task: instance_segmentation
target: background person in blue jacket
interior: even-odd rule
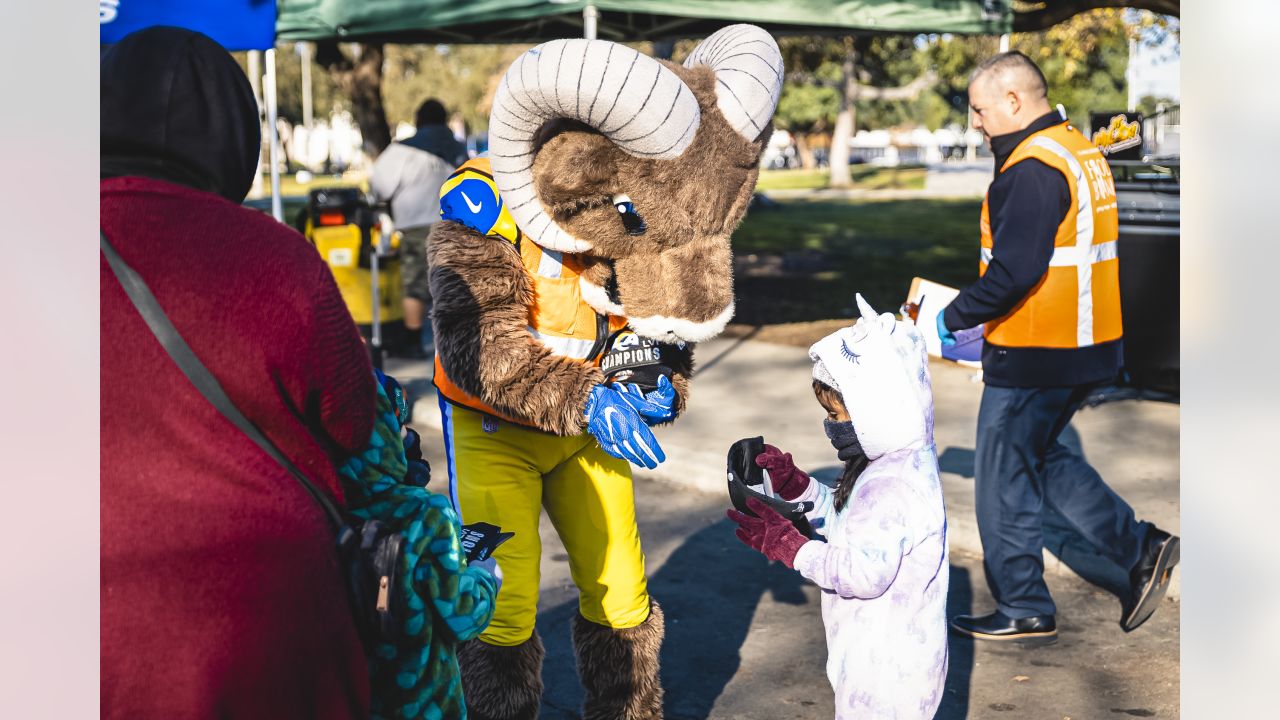
[[[944,345],[955,343],[954,331],[985,324],[982,360],[985,386],[979,412],[975,463],[977,516],[987,581],[998,607],[990,615],[954,617],[952,630],[978,639],[1052,643],[1056,639],[1055,606],[1043,581],[1043,503],[1051,505],[1103,554],[1130,572],[1130,596],[1124,599],[1120,626],[1128,632],[1145,622],[1159,605],[1178,556],[1178,538],[1136,519],[1133,509],[1108,486],[1080,453],[1058,439],[1092,388],[1117,378],[1122,360],[1122,329],[1116,249],[1118,217],[1114,186],[1106,160],[1096,148],[1049,105],[1044,75],[1028,57],[1011,51],[993,57],[977,67],[968,88],[974,127],[983,131],[995,156],[996,173],[982,208],[980,280],[965,289],[935,319]]]

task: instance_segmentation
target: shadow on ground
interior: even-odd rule
[[[735,540],[731,521],[724,519],[704,527],[688,537],[650,578],[650,592],[664,607],[667,626],[661,659],[662,679],[666,694],[665,712],[667,720],[689,720],[708,717],[721,694],[740,669],[741,653],[762,595],[769,594],[775,602],[793,605],[807,604],[801,576],[784,566],[769,563],[759,554],[750,550]],[[540,612],[537,624],[547,650],[543,676],[546,683],[542,718],[577,718],[583,694],[576,678],[569,630],[570,620],[577,611],[576,599]]]
[[[935,720],[962,720],[968,717],[972,674],[974,666],[974,640],[949,633],[949,664],[943,700],[935,716]],[[967,569],[951,564],[947,605],[947,615],[948,619],[960,614],[970,614],[973,610],[972,577]]]

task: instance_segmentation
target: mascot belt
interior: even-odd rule
[[[521,255],[522,263],[533,282],[537,302],[530,309],[529,332],[555,354],[595,364],[599,363],[609,337],[626,327],[626,318],[600,314],[582,299],[579,278],[583,270],[581,260],[575,255],[545,249],[526,238],[512,218],[495,185],[487,158],[475,158],[460,166],[441,186],[440,209],[442,219],[461,224],[478,232],[511,243]],[[499,412],[457,386],[446,376],[437,354],[435,372],[435,385],[442,395],[451,401],[519,424],[528,424]]]

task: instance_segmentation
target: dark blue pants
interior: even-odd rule
[[[999,611],[1012,618],[1055,614],[1055,606],[1044,581],[1042,512],[1045,503],[1057,510],[1084,539],[1126,571],[1137,563],[1150,524],[1136,521],[1133,509],[1110,488],[1079,453],[1061,443],[1059,437],[1091,388],[1008,388],[987,386],[984,390],[978,418],[975,465],[976,509],[987,581]]]

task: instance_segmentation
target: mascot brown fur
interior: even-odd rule
[[[574,260],[578,269],[577,297],[602,317],[621,318],[637,335],[680,348],[670,369],[680,411],[688,396],[693,344],[719,334],[733,313],[731,234],[748,210],[782,80],[782,62],[775,42],[758,27],[738,25],[723,29],[699,45],[683,65],[652,59],[606,41],[558,41],[537,47],[512,64],[495,99],[490,128],[493,179],[520,232],[519,243],[507,242],[457,222],[438,222],[427,245],[440,387],[442,371],[454,389],[444,412],[486,413],[485,433],[508,420],[521,429],[476,435],[480,441],[533,429],[550,442],[585,436],[584,414],[591,389],[607,380],[599,367],[599,353],[585,358],[560,354],[533,332],[535,310],[542,302],[524,243],[534,243],[541,253]],[[663,634],[662,610],[644,592],[642,554],[635,579],[647,611],[631,624],[587,618],[586,606],[573,623],[573,639],[586,695],[586,718],[658,718],[663,714],[657,662]],[[542,646],[529,616],[520,627],[528,638],[487,643],[485,635],[460,650],[466,701],[473,718],[535,718],[540,704]],[[502,522],[484,509],[498,502],[465,501],[466,493],[453,492],[464,522]],[[451,476],[451,489],[483,482],[483,463]],[[516,554],[504,557],[505,546],[495,554],[511,585]],[[619,197],[629,201],[642,222],[622,222]],[[627,496],[628,523],[634,534],[634,500]],[[613,534],[601,530],[598,543],[612,543]],[[613,481],[629,487],[629,469]],[[446,442],[467,451],[446,429]],[[499,616],[508,597],[499,595]],[[530,484],[547,479],[533,473]]]

